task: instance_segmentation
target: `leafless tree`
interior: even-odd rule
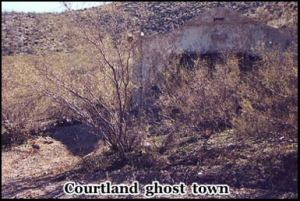
[[[132,27],[132,20],[119,10],[118,11],[114,4],[109,4],[100,9],[99,13],[86,11],[82,16],[81,12],[71,10],[67,3],[63,3],[67,10],[66,13],[71,19],[76,28],[76,32],[79,36],[77,39],[82,41],[84,48],[83,54],[88,54],[89,61],[83,60],[80,65],[85,66],[82,74],[78,74],[78,71],[71,71],[74,73],[59,72],[52,69],[49,59],[45,56],[43,62],[36,65],[37,72],[43,79],[39,87],[40,93],[51,98],[72,112],[83,122],[91,126],[95,131],[112,149],[120,153],[121,157],[125,157],[126,152],[133,151],[139,144],[139,136],[133,131],[132,126],[133,119],[130,114],[132,81],[132,52],[134,45],[134,36],[128,36],[129,28]],[[80,80],[75,82],[76,79]]]

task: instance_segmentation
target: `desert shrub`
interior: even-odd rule
[[[22,102],[24,103],[16,103],[9,105],[2,105],[2,110],[1,114],[2,122],[2,148],[8,148],[12,146],[14,144],[20,144],[25,142],[28,135],[28,131],[32,128],[33,124],[32,119],[32,114],[31,110],[34,105],[33,103],[26,103]]]
[[[232,118],[238,108],[236,93],[236,90],[239,83],[239,76],[240,72],[237,58],[229,54],[222,54],[223,62],[217,63],[213,69],[209,68],[206,62],[200,59],[195,60],[195,66],[193,71],[186,69],[181,70],[180,74],[175,76],[171,65],[169,71],[166,71],[166,80],[162,85],[163,96],[161,96],[161,103],[166,110],[170,117],[199,131],[205,131],[206,129],[221,130],[230,127]]]
[[[63,19],[68,25],[70,37],[75,48],[73,54],[53,53],[49,54],[45,51],[40,50],[38,55],[20,55],[12,57],[5,57],[5,62],[1,62],[5,68],[2,72],[5,74],[3,84],[4,98],[2,102],[2,120],[2,125],[13,133],[19,130],[23,133],[34,132],[44,130],[45,124],[44,120],[52,123],[61,119],[65,116],[76,119],[92,127],[95,132],[115,151],[125,158],[125,152],[129,152],[139,147],[140,140],[135,129],[133,129],[134,121],[130,114],[131,106],[131,90],[133,86],[131,79],[132,51],[134,40],[128,40],[129,27],[132,26],[131,19],[114,9],[113,5],[105,7],[100,15],[94,12],[82,13],[69,10],[68,15],[70,19]]]
[[[111,149],[119,153],[121,158],[126,157],[125,153],[130,152],[137,148],[140,142],[140,138],[132,128],[135,123],[130,115],[131,105],[131,90],[133,86],[131,73],[133,41],[128,41],[127,34],[131,25],[131,19],[127,17],[124,13],[119,13],[114,7],[114,5],[108,5],[101,15],[94,13],[85,13],[84,16],[69,9],[68,12],[74,26],[73,35],[78,41],[78,45],[76,49],[78,55],[74,56],[55,56],[55,54],[49,55],[44,54],[42,59],[36,60],[34,65],[37,78],[38,93],[49,98],[66,110],[77,119],[93,128],[94,132],[102,138]],[[67,4],[64,5],[68,8]]]
[[[37,87],[34,83],[35,81],[32,63],[27,60],[25,56],[16,56],[12,57],[7,57],[3,59],[2,64],[2,103],[1,120],[3,139],[3,146],[24,143],[29,136],[29,133],[39,130],[43,126],[38,120],[45,118],[54,112],[48,99],[37,93],[37,91],[32,89]]]
[[[223,53],[221,59],[213,61],[213,68],[209,68],[212,64],[202,59],[194,59],[192,69],[183,67],[178,74],[178,67],[179,61],[175,61],[170,65],[165,65],[164,71],[165,79],[159,83],[162,91],[159,101],[166,115],[173,119],[174,125],[178,125],[186,124],[191,129],[197,132],[204,132],[208,129],[219,131],[229,128],[233,128],[235,132],[242,136],[264,138],[286,137],[296,139],[297,127],[297,105],[298,99],[297,86],[298,82],[297,71],[297,61],[295,53],[289,49],[282,53],[276,48],[265,53],[261,58],[254,61],[248,60],[246,64],[252,67],[244,71],[244,64],[241,56],[228,53]]]
[[[241,115],[236,116],[232,122],[234,130],[242,135],[250,136],[259,138],[263,137],[274,138],[284,137],[289,138],[296,139],[298,126],[297,125],[298,117],[297,119],[298,111],[297,105],[298,99],[298,72],[297,61],[295,53],[288,50],[284,52],[280,52],[275,50],[267,52],[257,66],[256,71],[249,74],[242,79],[237,91],[239,102],[242,108]]]

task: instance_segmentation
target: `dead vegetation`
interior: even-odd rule
[[[77,38],[79,53],[65,55],[61,53],[25,56],[3,57],[2,80],[2,140],[7,148],[24,140],[33,133],[40,134],[40,130],[47,130],[52,139],[36,140],[41,149],[31,153],[32,140],[19,152],[20,146],[13,147],[13,151],[3,152],[2,156],[5,162],[2,166],[4,182],[2,186],[3,196],[7,198],[20,197],[54,197],[67,198],[62,192],[61,186],[66,179],[86,183],[102,182],[108,180],[116,183],[125,183],[136,180],[145,185],[155,180],[167,184],[184,182],[188,185],[194,182],[205,184],[228,184],[233,190],[230,198],[298,198],[298,192],[298,134],[298,66],[297,53],[290,50],[283,52],[272,51],[253,63],[244,73],[239,57],[233,54],[223,53],[221,62],[216,62],[213,68],[201,58],[193,58],[193,66],[175,59],[167,63],[155,85],[149,87],[147,92],[146,107],[140,108],[137,116],[133,111],[131,99],[132,82],[131,65],[132,50],[134,41],[128,40],[126,17],[113,14],[116,11],[112,8],[105,11],[111,14],[112,18],[99,20],[92,15],[87,17],[89,23],[76,22],[78,15],[69,13],[78,26],[73,35]],[[102,140],[98,144],[90,142],[91,149],[85,152],[82,143],[92,136],[79,138],[80,133],[88,132],[78,127],[85,126],[99,137],[90,141]],[[50,130],[54,122],[63,119],[74,119],[82,123],[69,129],[57,128]],[[111,20],[110,27],[100,23],[106,20]],[[60,131],[65,137],[60,138],[56,133]],[[30,168],[32,164],[43,167]],[[56,164],[49,168],[49,161]],[[34,191],[37,186],[42,190],[38,192]],[[78,144],[69,139],[75,137]],[[72,134],[66,136],[67,131]],[[58,144],[60,140],[64,145]]]

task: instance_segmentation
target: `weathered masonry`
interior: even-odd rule
[[[143,89],[151,85],[156,76],[157,71],[164,67],[161,63],[172,55],[203,55],[212,55],[228,51],[238,54],[247,55],[258,56],[263,54],[265,50],[275,47],[286,48],[290,43],[289,39],[282,30],[267,25],[258,21],[242,15],[234,11],[224,8],[214,8],[187,22],[181,27],[170,33],[150,36],[139,36],[135,50],[135,59],[134,72],[136,81],[142,89],[139,93],[143,93]]]

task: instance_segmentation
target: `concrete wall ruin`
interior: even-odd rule
[[[202,55],[220,53],[227,51],[242,54],[254,55],[258,56],[263,54],[267,50],[274,47],[286,48],[289,44],[289,39],[282,30],[269,26],[258,21],[242,15],[234,11],[224,8],[214,8],[187,22],[181,27],[170,33],[150,36],[139,36],[134,55],[135,64],[134,68],[135,80],[144,88],[154,81],[158,71],[161,67],[163,62],[168,59],[172,55],[191,54]],[[262,44],[264,47],[262,50]]]

